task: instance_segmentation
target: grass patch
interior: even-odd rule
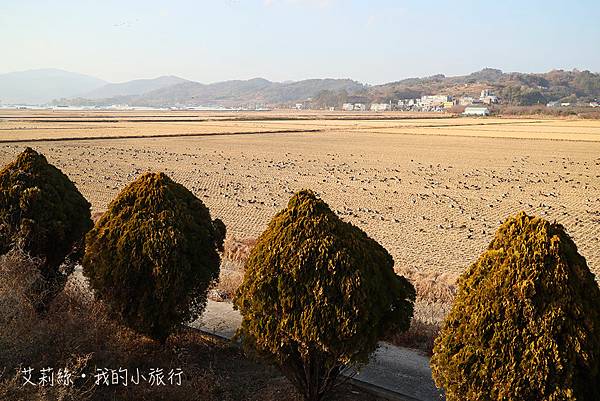
[[[102,304],[95,301],[79,277],[73,274],[65,288],[52,303],[48,312],[43,318],[36,315],[26,294],[27,287],[36,281],[36,261],[17,251],[0,257],[0,399],[8,401],[33,400],[93,401],[116,400],[181,401],[185,400],[228,401],[240,400],[293,401],[301,400],[292,386],[278,371],[245,354],[237,345],[183,326],[162,345],[113,321]],[[167,371],[182,369],[181,385],[152,386],[147,382],[125,387],[121,385],[103,386],[95,385],[96,368],[125,368],[132,373],[137,367],[143,372],[162,368],[167,382]],[[55,370],[67,368],[73,373],[74,381],[73,386],[23,386],[22,369],[32,367],[38,376],[41,369],[51,367]],[[333,395],[333,400],[381,400],[345,383]],[[86,372],[86,379],[80,376]]]

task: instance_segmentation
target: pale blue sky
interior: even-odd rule
[[[143,0],[102,0],[1,0],[0,5],[0,72],[52,67],[93,75],[113,82],[171,74],[206,83],[225,80],[261,77],[278,81],[328,77],[349,78],[373,84],[438,73],[457,76],[490,66],[508,71],[541,72],[556,68],[570,69],[577,68],[600,72],[600,1],[517,1],[287,0]]]

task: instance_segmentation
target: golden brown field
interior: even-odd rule
[[[96,210],[102,210],[124,185],[145,170],[162,170],[190,189],[210,207],[213,216],[223,219],[231,233],[238,237],[258,236],[274,213],[283,207],[290,195],[301,188],[313,188],[344,218],[368,232],[391,252],[398,266],[426,271],[458,274],[472,262],[487,245],[501,220],[521,210],[563,223],[571,234],[594,272],[600,275],[600,121],[569,119],[442,118],[430,115],[423,118],[406,113],[262,112],[251,113],[179,112],[44,112],[0,111],[0,163],[7,163],[26,146],[35,147],[72,178]]]

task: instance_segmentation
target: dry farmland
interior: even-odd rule
[[[509,215],[521,210],[555,220],[566,226],[594,271],[600,274],[600,121],[571,119],[442,118],[404,114],[267,112],[253,113],[179,112],[88,112],[0,111],[0,163],[7,163],[26,146],[35,147],[72,178],[97,211],[103,210],[122,187],[146,170],[161,170],[189,188],[209,206],[213,216],[222,218],[231,233],[239,237],[254,237],[262,231],[273,214],[283,207],[292,193],[303,188],[311,188],[320,194],[340,216],[362,228],[386,247],[400,266],[456,274],[469,265],[487,245],[499,223]]]

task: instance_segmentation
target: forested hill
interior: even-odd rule
[[[532,74],[515,72],[505,73],[500,70],[487,68],[464,76],[447,77],[443,75],[436,75],[424,78],[413,78],[371,87],[369,91],[369,98],[375,100],[389,100],[416,97],[429,94],[447,94],[455,96],[479,96],[482,89],[491,89],[504,103],[518,105],[530,105],[552,101],[575,102],[588,102],[600,98],[600,74],[587,71],[574,71],[554,70],[549,72]]]

